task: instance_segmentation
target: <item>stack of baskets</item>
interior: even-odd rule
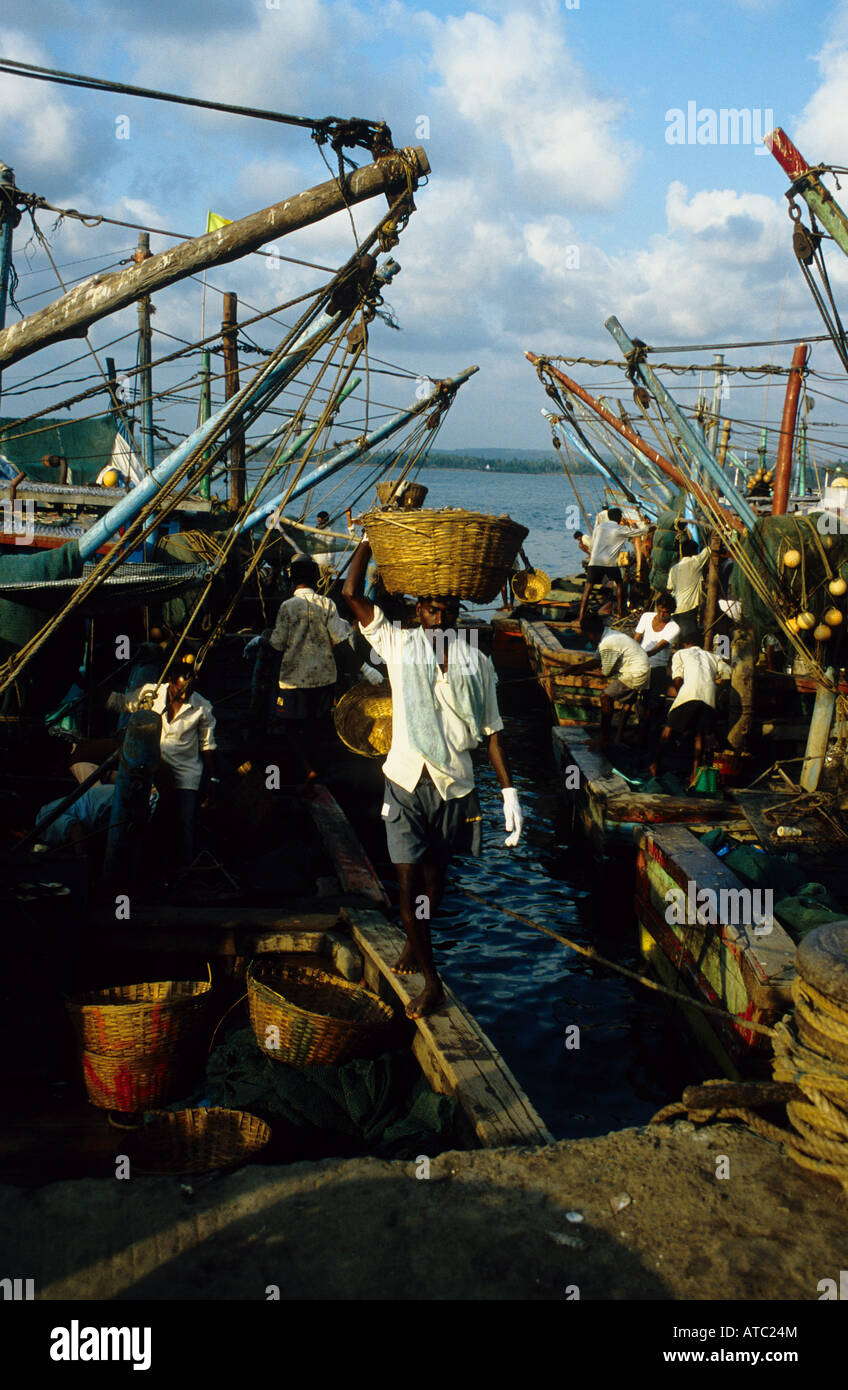
[[[100,1108],[124,1113],[152,1109],[167,1103],[189,1089],[201,1058],[212,986],[210,981],[164,981],[126,985],[86,992],[68,1002],[68,1010],[79,1040],[84,1080],[90,1103]]]
[[[420,596],[451,596],[472,602],[487,603],[497,596],[510,572],[528,531],[505,515],[498,517],[452,508],[412,512],[407,516],[400,512],[372,511],[363,518],[371,548],[385,588],[392,593]]]
[[[300,1067],[315,1065],[337,1065],[370,1052],[393,1019],[392,1010],[374,994],[362,987],[314,968],[295,965],[284,960],[266,958],[250,965],[246,976],[250,1019],[257,1045],[270,1058]]]

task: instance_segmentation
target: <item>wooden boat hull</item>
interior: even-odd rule
[[[589,748],[590,737],[586,730],[571,727],[552,729],[553,748],[560,779],[560,789],[573,810],[574,822],[580,825],[597,857],[602,859],[615,847],[630,850],[635,825],[672,822],[687,825],[732,825],[745,820],[741,808],[731,802],[703,797],[676,797],[671,795],[643,793],[636,790],[616,771],[605,755]]]
[[[749,1022],[771,1026],[791,1007],[790,987],[794,974],[795,944],[777,920],[761,934],[754,925],[723,920],[715,922],[675,921],[680,914],[669,910],[670,895],[680,891],[694,903],[702,889],[710,889],[720,907],[723,889],[730,897],[731,911],[725,906],[723,917],[737,915],[731,908],[743,886],[733,873],[683,825],[639,826],[635,832],[637,855],[635,906],[642,954],[663,982],[691,997],[727,1009],[734,1017],[726,1020],[691,1008],[683,1008],[688,1023],[728,1076],[734,1077],[766,1070],[771,1054],[768,1037],[745,1026]]]
[[[600,693],[607,682],[600,674],[571,674],[569,669],[586,659],[586,650],[567,650],[560,641],[559,633],[571,634],[574,629],[563,623],[556,625],[539,621],[521,620],[521,629],[526,645],[530,665],[551,706],[553,717],[558,726],[568,727],[598,721]]]

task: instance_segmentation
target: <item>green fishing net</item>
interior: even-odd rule
[[[650,587],[655,590],[662,590],[666,588],[669,570],[680,558],[680,543],[686,538],[687,532],[679,530],[678,526],[683,516],[686,502],[686,493],[681,490],[674,502],[673,506],[659,514],[654,535],[649,576]]]
[[[809,610],[821,624],[825,611],[835,608],[846,614],[848,594],[834,597],[829,591],[828,584],[834,578],[848,579],[848,532],[840,534],[837,529],[840,520],[833,514],[818,512],[803,516],[759,516],[741,544],[744,553],[760,580],[765,582],[770,601],[765,603],[738,561],[733,566],[730,591],[740,600],[743,615],[753,625],[758,640],[769,634],[779,637],[782,633],[772,603],[788,616]],[[825,665],[832,665],[842,644],[845,621],[835,627],[822,658]],[[787,566],[784,557],[794,550],[802,558],[796,566]],[[809,633],[809,643],[812,655],[817,647]]]

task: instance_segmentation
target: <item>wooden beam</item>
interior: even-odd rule
[[[199,237],[190,240],[121,271],[106,275],[95,275],[58,300],[0,332],[0,364],[9,365],[54,342],[84,335],[91,324],[150,294],[202,270],[240,258],[277,237],[284,236],[381,193],[397,196],[405,190],[411,175],[413,187],[431,168],[422,147],[407,147],[350,173],[344,180],[333,179]]]
[[[436,1092],[455,1096],[464,1119],[466,1133],[484,1148],[499,1148],[513,1145],[534,1146],[554,1143],[552,1136],[495,1047],[451,990],[445,985],[445,1003],[431,1015],[416,1020],[412,1050],[429,1084]],[[418,989],[418,976],[405,979],[394,974],[391,968],[405,942],[404,934],[377,912],[346,910],[342,913],[352,928],[354,940],[364,956],[366,984],[385,999],[406,1004]]]

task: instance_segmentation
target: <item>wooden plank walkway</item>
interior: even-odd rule
[[[452,991],[445,986],[446,1004],[432,1015],[414,1021],[416,1033],[412,1049],[432,1089],[455,1097],[461,1110],[467,1135],[482,1147],[491,1148],[520,1145],[533,1146],[553,1143],[553,1137],[493,1044]],[[417,991],[418,977],[399,977],[391,970],[405,943],[404,933],[375,911],[342,909],[365,962],[365,983],[388,1002],[400,1001],[404,1007]]]

